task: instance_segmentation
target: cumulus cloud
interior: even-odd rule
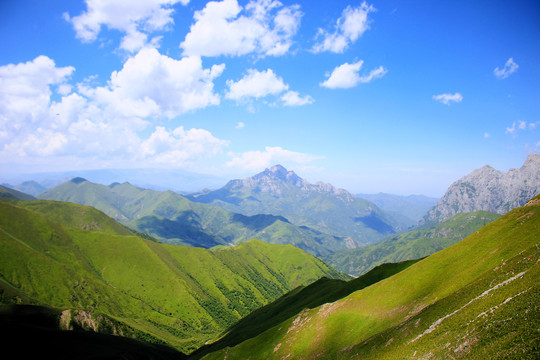
[[[518,70],[519,66],[518,64],[514,62],[513,58],[509,58],[502,69],[498,68],[497,66],[494,70],[494,75],[499,79],[504,79],[508,77],[512,74],[516,72]]]
[[[195,21],[185,39],[180,45],[183,50],[184,55],[217,56],[223,55],[230,56],[238,56],[253,53],[259,56],[281,56],[288,52],[293,43],[292,39],[299,27],[302,15],[298,5],[284,6],[277,0],[252,0],[243,9],[236,0],[224,0],[222,1],[211,1],[206,4],[205,8],[195,13],[194,17]]]
[[[0,157],[6,159],[16,157],[75,156],[81,159],[101,160],[116,159],[121,163],[137,161],[145,162],[179,164],[218,154],[229,142],[215,138],[205,129],[185,129],[181,126],[169,131],[163,126],[153,126],[154,119],[174,118],[184,113],[219,104],[220,98],[213,90],[213,81],[224,69],[224,65],[215,65],[209,69],[203,68],[200,57],[190,57],[176,60],[160,54],[156,49],[144,48],[126,61],[122,69],[112,73],[106,85],[101,86],[89,81],[78,84],[75,91],[65,95],[67,89],[57,92],[59,100],[52,101],[53,88],[60,88],[74,71],[72,67],[58,68],[51,59],[41,56],[28,63],[0,66],[0,86],[4,91],[0,92]]]
[[[459,103],[463,100],[463,96],[459,93],[449,94],[451,93],[444,93],[446,94],[433,95],[433,99],[449,106],[451,102]]]
[[[511,126],[506,128],[505,133],[508,134],[514,135],[516,134],[518,130],[535,130],[540,122],[529,122],[521,120],[516,121],[518,122],[514,121]]]
[[[112,0],[108,1],[96,0],[86,0],[87,10],[81,14],[73,17],[64,12],[64,18],[72,24],[76,32],[76,37],[85,42],[91,42],[96,40],[101,30],[102,26],[122,32],[125,34],[121,41],[120,48],[130,52],[136,52],[148,43],[148,35],[155,31],[163,31],[174,22],[172,16],[174,11],[172,7],[179,2],[186,5],[190,0]]]
[[[369,22],[368,15],[376,10],[373,6],[363,2],[359,7],[353,7],[349,6],[343,10],[341,17],[337,21],[334,30],[330,32],[323,29],[319,29],[316,38],[316,43],[312,50],[316,53],[328,51],[336,53],[341,53],[348,48],[349,45],[357,40],[363,33],[369,29]]]
[[[325,81],[320,83],[320,86],[326,87],[332,89],[342,88],[343,89],[355,87],[360,83],[368,83],[375,79],[383,77],[388,72],[385,68],[381,66],[375,69],[371,70],[369,74],[360,77],[360,71],[363,65],[363,61],[360,60],[351,64],[345,63],[335,68]]]
[[[311,96],[307,95],[303,97],[300,96],[298,92],[294,91],[289,91],[287,92],[281,96],[281,99],[286,106],[300,106],[313,103],[315,101],[314,100]]]
[[[74,71],[74,67],[57,67],[54,61],[46,56],[39,56],[33,60],[25,63],[4,65],[0,67],[0,113],[0,141],[5,141],[23,131],[27,125],[37,123],[47,115],[52,93],[51,87],[56,85],[60,86],[64,85]]]
[[[240,100],[248,98],[260,98],[265,96],[278,94],[288,89],[288,85],[285,84],[282,78],[277,76],[271,68],[264,71],[258,71],[254,69],[248,69],[247,74],[241,79],[237,81],[228,80],[226,83],[230,90],[226,94],[226,98],[236,100]]]
[[[280,98],[285,106],[299,106],[313,103],[313,98],[308,95],[301,97],[297,91],[288,91],[289,85],[284,82],[283,79],[275,74],[271,68],[263,71],[259,71],[254,69],[248,69],[246,74],[239,81],[228,80],[226,83],[229,89],[225,95],[226,98],[240,102],[248,102],[252,99],[257,99],[266,97],[271,95],[276,96],[283,94]]]
[[[277,163],[288,165],[294,167],[303,166],[312,162],[323,158],[324,157],[303,153],[295,152],[278,147],[265,147],[265,151],[250,151],[234,156],[230,161],[226,163],[226,167],[233,167],[251,171],[257,171]]]

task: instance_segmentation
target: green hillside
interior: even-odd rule
[[[36,200],[36,198],[26,193],[13,189],[0,185],[0,199],[4,198],[5,199],[11,199],[29,201]]]
[[[223,337],[214,343],[206,345],[194,352],[191,358],[199,358],[206,354],[228,347],[233,346],[253,337],[299,313],[303,310],[314,308],[326,303],[336,301],[354,292],[373,284],[397,273],[410,266],[420,260],[412,260],[396,264],[392,263],[381,265],[360,277],[349,281],[334,279],[322,278],[309,285],[296,288],[273,302],[251,313],[232,326]]]
[[[279,359],[283,358],[306,359],[320,358],[329,359],[456,359],[537,359],[540,355],[539,341],[540,315],[540,258],[540,195],[525,206],[514,210],[487,225],[460,242],[424,259],[395,275],[354,293],[338,301],[303,311],[259,335],[236,346],[207,355],[204,359]]]
[[[353,249],[347,249],[321,257],[324,261],[340,271],[356,276],[363,274],[379,264],[391,262],[397,262],[425,257],[450,246],[460,241],[488,223],[500,217],[500,215],[484,211],[479,212],[458,214],[431,228],[415,230],[400,234],[390,236],[380,243]]]
[[[0,202],[0,297],[4,304],[30,304],[84,312],[84,316],[72,316],[72,323],[83,317],[93,319],[98,330],[127,334],[131,337],[156,343],[165,343],[187,353],[215,337],[242,317],[297,287],[308,284],[322,277],[347,278],[316,258],[293,246],[274,245],[254,240],[220,250],[166,245],[131,235],[129,230],[93,208],[69,203],[47,201],[27,202],[4,200]]]
[[[295,226],[282,216],[260,215],[247,216],[231,212],[220,207],[193,202],[173,191],[157,191],[139,188],[128,183],[119,184],[115,183],[108,186],[93,183],[81,178],[76,178],[40,194],[41,198],[45,199],[71,202],[95,207],[117,220],[140,232],[149,234],[168,244],[183,245],[209,248],[219,245],[237,244],[255,238],[273,244],[292,244],[314,255],[320,256],[329,254],[335,249],[346,248],[347,239],[333,236],[305,227]]]

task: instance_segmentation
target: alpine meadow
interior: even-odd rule
[[[0,3],[0,333],[5,355],[19,359],[162,360],[467,359],[540,359],[540,2],[523,0],[506,3],[490,1],[270,0],[19,0]]]

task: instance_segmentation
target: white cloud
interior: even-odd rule
[[[361,60],[351,64],[345,63],[335,68],[325,81],[319,84],[324,87],[332,89],[342,88],[344,89],[354,87],[361,83],[368,83],[375,79],[380,78],[386,74],[387,70],[381,66],[371,71],[368,75],[362,76],[359,73],[363,65],[363,61]]]
[[[289,91],[287,92],[281,96],[281,99],[286,106],[300,106],[313,103],[315,101],[314,100],[311,96],[307,95],[308,96],[301,97],[298,92],[294,91]]]
[[[120,45],[121,48],[130,52],[136,52],[148,43],[148,34],[153,32],[166,30],[169,25],[173,24],[173,20],[172,15],[174,11],[172,6],[179,2],[186,5],[190,0],[111,0],[107,1],[99,0],[86,0],[87,10],[78,16],[71,17],[65,12],[64,17],[67,21],[71,22],[76,32],[76,36],[84,42],[91,42],[96,40],[101,30],[102,26],[125,33]]]
[[[214,88],[213,80],[223,72],[225,64],[215,65],[210,69],[203,69],[200,57],[187,57],[177,60],[161,54],[154,48],[144,48],[134,56],[128,59],[121,70],[113,72],[108,87],[97,87],[92,94],[100,103],[105,104],[118,113],[124,116],[153,117],[164,117],[173,118],[184,113],[220,103],[220,97],[213,92]]]
[[[233,167],[251,171],[257,171],[278,163],[294,168],[299,166],[303,166],[316,160],[322,159],[324,157],[303,153],[295,152],[278,147],[265,147],[265,151],[260,151],[258,150],[245,152],[235,157],[225,164],[228,167]]]
[[[484,133],[484,138],[489,138],[490,136],[491,135],[487,132]]]
[[[513,58],[509,58],[502,69],[500,69],[497,66],[494,70],[494,75],[499,79],[504,79],[508,77],[512,74],[516,72],[518,70],[519,66],[518,64],[514,62]]]
[[[463,100],[463,96],[459,93],[450,94],[448,93],[444,93],[446,94],[433,95],[433,99],[449,106],[451,102],[459,103]]]
[[[299,27],[302,15],[298,5],[284,6],[277,0],[252,0],[243,9],[236,0],[224,0],[219,2],[211,1],[206,4],[205,8],[195,13],[194,17],[195,21],[185,39],[180,45],[185,55],[214,56],[226,55],[231,56],[239,56],[254,53],[260,56],[281,56],[288,52],[293,43],[292,38],[296,33]]]
[[[368,17],[369,13],[374,12],[375,8],[364,1],[359,7],[353,7],[349,6],[343,10],[341,17],[338,19],[333,32],[329,32],[319,28],[316,38],[317,42],[312,49],[316,53],[327,51],[338,53],[342,53],[349,45],[357,40],[363,33],[369,29],[369,21]]]
[[[245,127],[245,123],[242,122],[238,122],[236,126],[236,129],[241,129]]]
[[[74,87],[64,83],[74,70],[72,67],[58,68],[51,59],[41,56],[30,62],[0,67],[0,136],[0,159],[38,159],[44,157],[66,158],[75,157],[90,164],[117,161],[121,163],[132,162],[181,164],[218,154],[229,142],[216,138],[205,129],[186,129],[179,127],[170,131],[152,124],[153,119],[173,118],[184,113],[220,103],[220,97],[213,92],[213,79],[221,74],[225,65],[215,65],[209,69],[203,69],[200,57],[190,57],[176,60],[160,54],[156,49],[145,48],[126,61],[122,69],[113,73],[105,86],[96,85],[93,80],[86,81]],[[51,100],[53,87],[58,89],[59,101]],[[68,94],[68,88],[78,90]],[[151,136],[140,135],[151,131]]]
[[[270,68],[265,71],[258,71],[254,69],[248,69],[247,74],[241,79],[235,82],[229,79],[226,83],[230,90],[225,95],[227,99],[240,100],[250,98],[259,98],[271,95],[276,95],[288,89],[288,85],[284,83],[282,78],[277,76]]]
[[[511,127],[507,127],[505,131],[506,134],[510,134],[514,135],[518,130],[527,130],[527,129],[532,131],[536,129],[537,125],[540,124],[540,122],[529,122],[521,120],[516,121],[513,122]]]
[[[148,139],[142,141],[140,148],[142,160],[152,160],[158,163],[172,164],[177,165],[183,165],[187,162],[195,161],[200,158],[212,156],[222,153],[223,147],[228,146],[228,141],[217,139],[209,132],[203,129],[192,129],[186,130],[181,126],[169,132],[163,127],[158,126]]]
[[[63,86],[75,69],[71,67],[57,67],[52,59],[45,56],[39,56],[33,60],[25,63],[4,65],[0,67],[0,142],[7,141],[21,132],[31,124],[39,123],[43,118],[47,116],[52,93],[51,86],[56,85]]]

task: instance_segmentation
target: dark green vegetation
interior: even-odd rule
[[[157,344],[167,344],[184,352],[190,352],[218,335],[242,317],[299,286],[308,284],[322,277],[347,278],[316,258],[291,245],[274,245],[254,240],[219,250],[167,245],[136,236],[128,229],[94,208],[70,203],[40,200],[29,202],[2,199],[0,208],[0,303],[38,305],[68,311],[69,319],[90,323],[92,328],[110,334],[115,333]]]
[[[30,201],[36,200],[36,198],[26,193],[21,192],[17,190],[0,185],[0,198],[11,199],[19,200]]]
[[[168,244],[195,246],[209,248],[219,245],[230,245],[256,238],[269,243],[282,244],[292,244],[317,256],[326,255],[337,249],[347,248],[347,239],[329,235],[306,227],[295,226],[282,216],[262,215],[246,216],[231,212],[220,207],[193,202],[171,190],[163,192],[139,188],[128,183],[114,183],[109,186],[93,183],[80,178],[75,178],[41,194],[40,198],[52,200],[65,201],[92,206],[138,231],[149,234]]]
[[[189,199],[197,202],[219,206],[229,210],[249,216],[257,214],[268,214],[285,217],[292,223],[299,226],[306,226],[319,231],[346,239],[340,248],[334,246],[333,251],[346,248],[352,248],[377,241],[388,235],[406,227],[396,219],[381,210],[370,201],[358,198],[343,189],[336,189],[332,185],[320,183],[311,184],[297,176],[294,172],[288,171],[280,165],[276,165],[252,177],[241,180],[232,180],[223,187],[214,191],[205,191],[189,195]]]
[[[156,359],[186,359],[185,355],[167,346],[138,341],[122,336],[117,336],[95,332],[80,323],[71,322],[71,331],[62,330],[58,325],[66,315],[60,310],[38,306],[24,305],[0,306],[0,334],[3,344],[3,352],[19,359],[94,359]]]
[[[463,240],[420,261],[397,274],[351,294],[340,300],[307,310],[236,346],[207,355],[204,359],[279,359],[283,358],[306,359],[320,358],[333,359],[538,359],[540,355],[539,341],[540,337],[540,195],[533,200],[483,227]]]
[[[390,236],[380,243],[359,248],[342,250],[335,253],[321,257],[325,262],[340,271],[356,276],[363,274],[379,264],[389,262],[397,262],[425,257],[450,246],[460,241],[490,222],[500,217],[500,215],[484,211],[479,211],[472,213],[458,214],[430,228],[415,230],[400,234]]]
[[[199,358],[209,353],[228,347],[234,346],[248,339],[252,338],[290,318],[298,314],[305,309],[311,309],[327,303],[336,301],[346,296],[395,274],[410,266],[420,260],[412,260],[400,263],[391,263],[380,265],[361,277],[348,281],[336,279],[321,278],[310,285],[299,287],[271,303],[251,313],[232,326],[223,337],[214,343],[204,346],[192,354],[191,358]]]

